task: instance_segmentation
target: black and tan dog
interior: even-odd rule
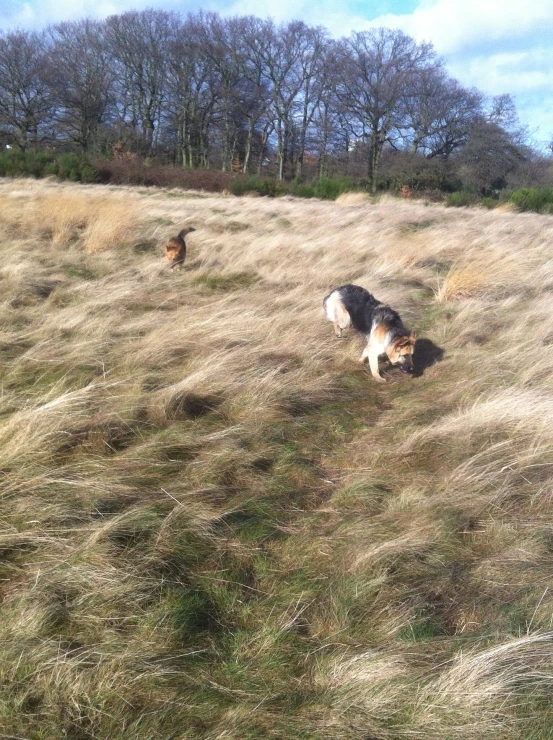
[[[196,230],[192,227],[186,227],[181,230],[176,237],[173,237],[168,240],[165,246],[166,255],[170,269],[181,269],[186,257],[186,244],[183,237]]]
[[[417,334],[406,329],[396,311],[379,301],[365,289],[359,286],[348,284],[334,290],[324,298],[323,305],[327,317],[334,325],[334,331],[339,338],[342,334],[342,330],[351,327],[365,336],[367,343],[361,357],[361,363],[368,357],[371,374],[379,382],[386,382],[379,372],[378,358],[385,354],[393,365],[397,365],[404,372],[412,375],[414,367],[412,357]]]

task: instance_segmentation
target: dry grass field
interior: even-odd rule
[[[0,737],[22,740],[397,740],[544,740],[553,734],[553,217],[344,196],[335,203],[4,180],[0,184],[0,485]],[[320,304],[332,287],[357,282],[399,310],[407,325],[418,331],[417,378],[386,368],[387,384],[379,386],[358,362],[363,342],[350,332],[337,340]],[[168,271],[161,246],[185,225],[194,225],[184,271]]]

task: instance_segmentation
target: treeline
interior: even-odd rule
[[[278,180],[349,175],[373,192],[379,187],[454,190],[467,188],[486,193],[509,186],[547,185],[553,182],[551,160],[528,147],[511,98],[507,94],[488,100],[479,90],[465,88],[449,75],[430,43],[418,43],[400,31],[381,28],[333,40],[326,29],[296,21],[280,25],[251,16],[225,19],[214,13],[179,14],[152,9],[112,16],[103,21],[85,20],[54,25],[39,33],[19,30],[0,35],[0,145],[20,151],[70,151],[93,160],[112,159],[121,162],[218,169],[223,172],[275,176]]]

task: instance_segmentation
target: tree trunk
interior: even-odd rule
[[[382,132],[374,128],[371,133],[369,147],[368,180],[369,178],[370,191],[373,196],[376,192],[377,178],[378,167],[382,145],[381,142],[382,136]]]
[[[244,160],[242,171],[246,175],[248,167],[251,153],[251,147],[253,136],[253,131],[254,127],[252,118],[250,118],[248,122],[248,132],[245,149]]]
[[[278,141],[277,148],[278,174],[278,179],[283,181],[284,163],[284,137],[283,130],[282,121],[283,120],[279,119],[278,124],[277,137]]]

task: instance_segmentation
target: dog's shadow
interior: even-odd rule
[[[426,338],[421,338],[416,340],[413,355],[413,364],[414,368],[413,377],[419,377],[423,375],[425,370],[441,360],[444,354],[444,350],[436,345],[430,340]]]

